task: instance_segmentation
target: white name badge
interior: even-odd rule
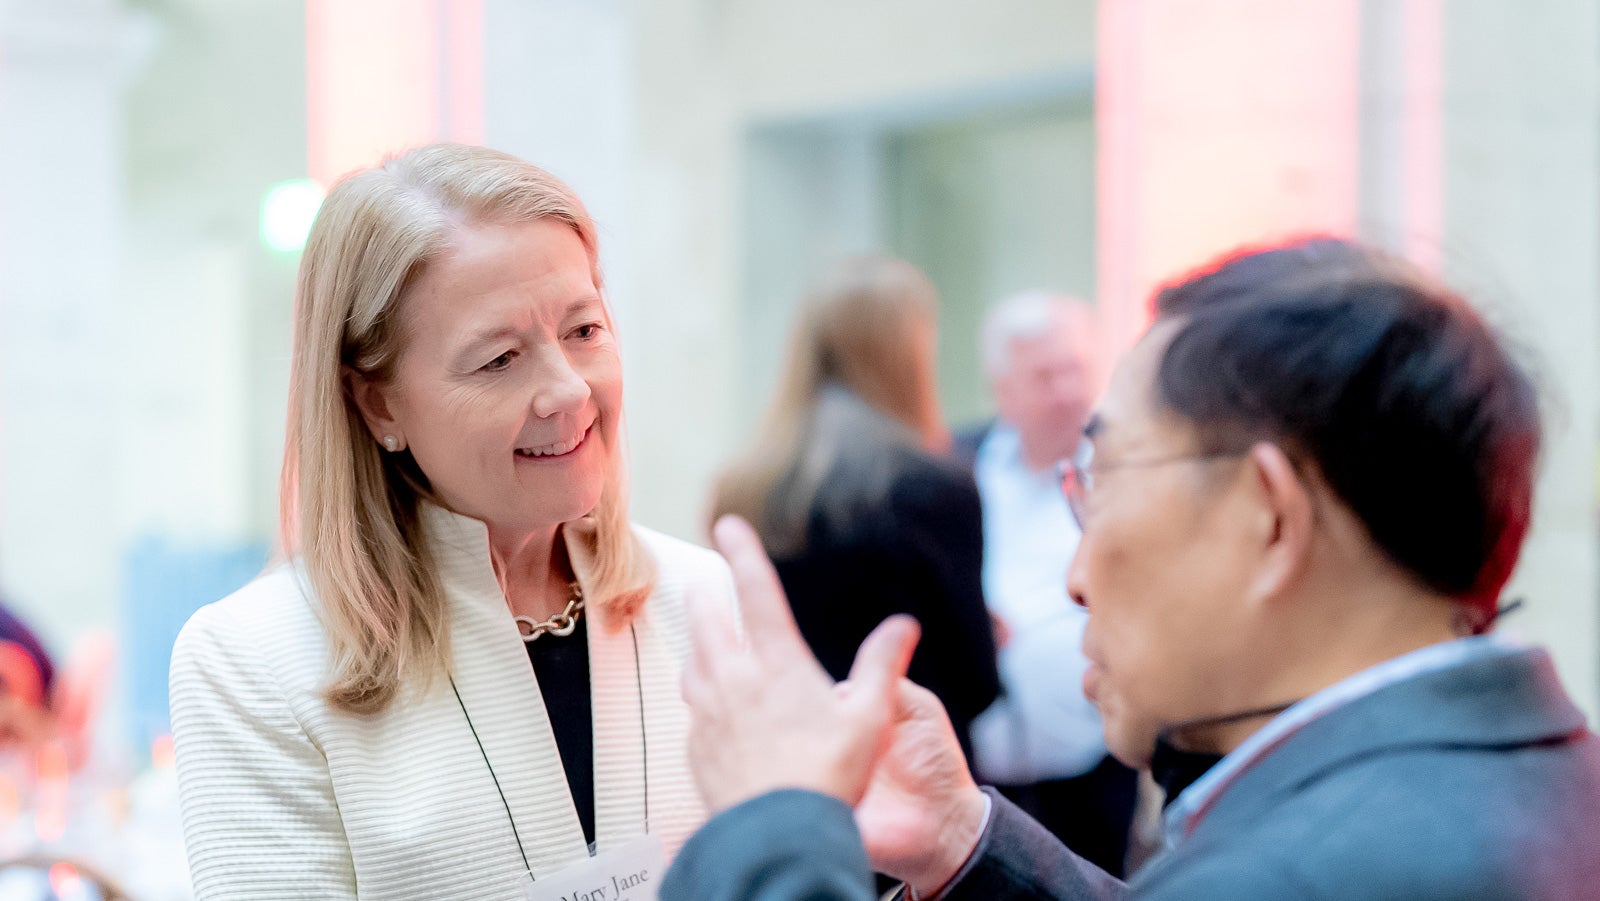
[[[524,890],[525,901],[657,901],[657,886],[667,870],[666,854],[659,837],[644,835],[554,873],[528,882]]]

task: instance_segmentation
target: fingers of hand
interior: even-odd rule
[[[942,704],[933,692],[907,679],[901,679],[897,687],[900,715],[900,719],[933,719],[948,718]]]
[[[889,728],[898,717],[898,683],[903,678],[921,630],[913,618],[897,615],[885,621],[868,637],[859,650],[848,681],[851,687],[843,702],[844,711],[858,728],[857,740],[867,741],[874,760],[890,738]]]
[[[727,560],[732,571],[746,635],[753,646],[766,652],[803,653],[805,647],[777,575],[754,529],[740,517],[724,516],[714,525],[713,536],[717,548]]]
[[[717,684],[717,672],[719,664],[744,651],[740,648],[733,620],[733,612],[726,602],[695,591],[686,598],[686,603],[691,645],[691,658],[684,670],[680,686],[683,699],[693,708],[702,708],[711,703],[713,694],[720,690]]]
[[[888,695],[905,675],[920,635],[920,626],[914,618],[901,614],[887,618],[869,635],[859,648],[849,676],[849,681]]]

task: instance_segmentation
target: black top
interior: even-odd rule
[[[581,617],[573,633],[566,636],[544,635],[526,646],[546,707],[576,810],[587,842],[592,846],[595,841],[595,821],[592,711],[587,634],[587,617]]]
[[[894,474],[881,500],[821,500],[809,520],[804,551],[774,560],[801,632],[833,679],[846,678],[860,643],[884,618],[895,613],[910,613],[922,624],[922,637],[910,665],[909,678],[934,692],[945,705],[963,747],[970,757],[969,723],[997,697],[1000,688],[992,626],[983,599],[981,584],[983,540],[979,494],[971,475],[947,461],[910,447],[890,449]],[[836,515],[840,508],[853,511],[847,516]],[[830,486],[849,480],[831,479]],[[835,515],[821,512],[828,505]]]

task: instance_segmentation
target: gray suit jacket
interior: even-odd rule
[[[1017,809],[999,798],[977,850],[947,895],[948,901],[1152,899],[1349,898],[1396,899],[1592,899],[1600,896],[1600,743],[1559,685],[1547,653],[1537,650],[1510,649],[1393,684],[1331,711],[1296,732],[1241,773],[1220,795],[1177,848],[1153,860],[1124,887],[1068,851]],[[720,815],[685,846],[663,886],[662,898],[703,901],[871,901],[871,885],[852,820],[844,804],[797,791],[769,795]]]

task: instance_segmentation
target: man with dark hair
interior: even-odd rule
[[[1547,654],[1488,635],[1529,524],[1540,427],[1533,384],[1478,316],[1454,295],[1394,262],[1338,241],[1329,259],[1280,269],[1267,254],[1307,253],[1306,243],[1234,257],[1162,295],[1162,318],[1120,364],[1086,431],[1089,448],[1063,468],[1063,487],[1084,534],[1068,577],[1070,594],[1088,609],[1086,689],[1103,713],[1108,748],[1137,761],[1156,732],[1194,751],[1225,755],[1167,809],[1166,850],[1125,885],[1070,853],[1003,799],[978,789],[960,763],[937,705],[913,685],[890,690],[916,629],[892,619],[866,642],[848,684],[835,688],[805,660],[758,546],[739,522],[719,523],[718,538],[739,582],[747,645],[708,608],[696,614],[696,656],[684,683],[695,717],[691,750],[702,789],[717,815],[684,849],[662,888],[666,899],[868,899],[867,863],[906,880],[912,898],[1590,898],[1600,881],[1600,742],[1562,690]]]

